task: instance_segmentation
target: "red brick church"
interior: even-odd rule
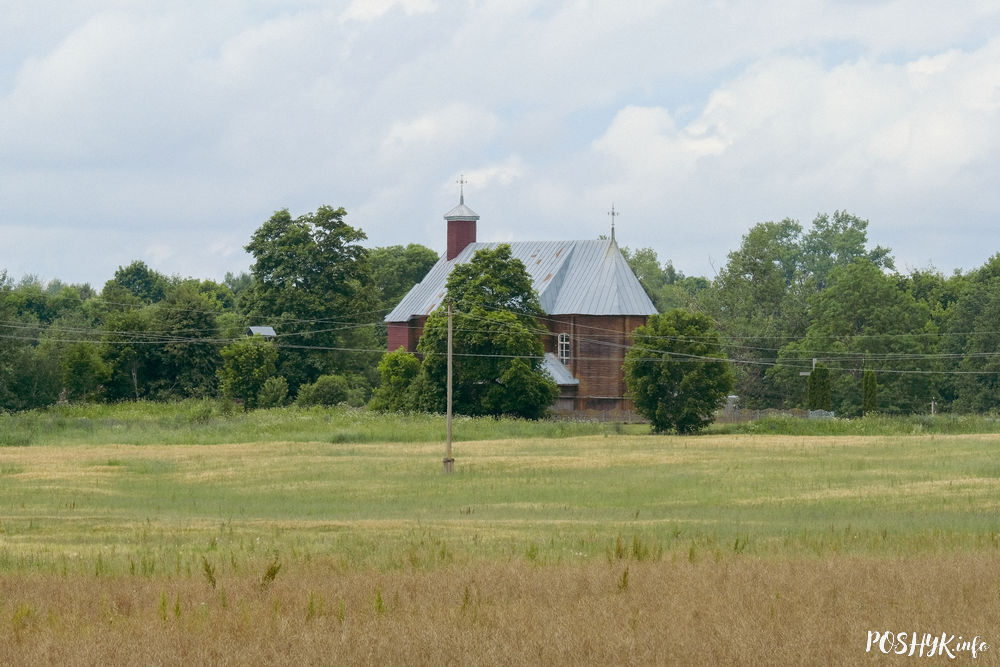
[[[522,261],[528,270],[546,317],[541,320],[551,333],[544,340],[546,352],[545,366],[559,386],[560,396],[554,408],[559,413],[623,414],[631,411],[623,378],[622,365],[631,332],[657,311],[619,250],[612,225],[611,239],[543,242],[509,242],[512,256]],[[478,215],[464,204],[464,194],[458,205],[444,216],[447,223],[447,250],[419,284],[415,285],[386,317],[389,351],[402,347],[411,352],[415,350],[427,318],[444,299],[446,280],[454,265],[469,261],[477,249],[497,247],[501,243],[480,243],[476,241]]]

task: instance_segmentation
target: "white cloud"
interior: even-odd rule
[[[960,175],[963,169],[984,160],[998,149],[1000,67],[993,64],[1000,45],[997,41],[972,54],[949,54],[944,58],[901,65],[874,64],[866,59],[826,69],[810,59],[780,58],[763,61],[714,91],[700,114],[679,129],[667,109],[625,106],[593,147],[597,152],[614,157],[623,171],[622,180],[642,183],[669,176],[720,177],[723,169],[748,185],[774,182],[785,189],[807,178],[816,187],[846,191],[877,181],[894,181],[897,188],[923,188],[946,182]]]
[[[382,17],[397,6],[402,8],[406,15],[430,13],[437,9],[437,3],[432,0],[353,0],[344,12],[342,20],[348,21],[352,20],[362,22],[375,20]]]
[[[516,156],[510,156],[502,162],[490,164],[469,170],[463,174],[470,186],[484,188],[494,186],[508,187],[525,176],[526,168],[522,160]]]
[[[207,272],[212,263],[249,262],[225,253],[226,244],[238,247],[274,209],[289,207],[296,215],[326,203],[345,206],[375,244],[421,242],[437,247],[443,238],[440,216],[455,203],[457,174],[466,173],[468,203],[484,217],[480,235],[501,238],[591,237],[606,232],[611,201],[622,210],[620,239],[656,247],[685,271],[708,272],[707,255],[718,260],[755,221],[845,208],[872,220],[871,233],[897,249],[911,243],[916,262],[920,233],[943,220],[961,219],[972,229],[990,228],[1000,211],[995,154],[1000,146],[1000,5],[972,0],[787,3],[779,0],[710,2],[486,0],[449,4],[420,0],[254,3],[82,1],[71,5],[41,0],[2,17],[6,47],[0,57],[0,224],[39,229],[117,230],[126,251],[108,256],[104,279],[133,252],[162,258],[164,272]],[[933,243],[937,265],[970,267],[997,249],[982,250],[974,232],[963,232]],[[43,243],[30,246],[34,264],[68,271],[58,277],[75,281],[73,248]],[[32,266],[29,255],[0,247],[0,266]]]
[[[417,117],[398,121],[392,124],[381,144],[382,159],[393,160],[416,151],[439,151],[465,146],[480,147],[488,143],[496,131],[499,123],[495,115],[485,110],[460,102],[456,102]]]

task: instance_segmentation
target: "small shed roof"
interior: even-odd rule
[[[251,326],[246,329],[246,335],[251,336],[276,337],[277,334],[273,328],[269,326]]]

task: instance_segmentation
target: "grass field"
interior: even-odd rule
[[[455,474],[441,474],[442,442],[401,438],[394,442],[342,437],[344,416],[325,419],[333,436],[322,436],[322,415],[309,412],[293,438],[263,429],[245,438],[226,438],[221,417],[158,416],[145,436],[120,416],[87,417],[65,412],[7,424],[0,455],[0,663],[227,663],[593,664],[848,663],[901,659],[865,651],[867,631],[946,633],[1000,644],[1000,435],[777,436],[718,433],[695,437],[656,437],[602,425],[567,425],[563,429],[592,429],[591,435],[546,434],[457,441]],[[977,655],[977,663],[998,664],[1000,648]],[[471,430],[531,427],[469,422]],[[293,420],[294,413],[280,412],[254,420]],[[207,444],[178,443],[182,431]]]

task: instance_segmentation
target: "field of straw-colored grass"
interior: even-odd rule
[[[1000,642],[1000,435],[824,437],[721,435],[682,438],[607,434],[557,439],[511,439],[460,443],[454,475],[441,474],[441,443],[276,442],[202,445],[86,443],[0,447],[0,664],[845,664],[906,660],[866,649],[869,631],[950,636],[957,660],[973,660],[961,641]],[[977,664],[1000,664],[1000,647],[977,654]]]
[[[205,577],[136,579],[32,574],[0,574],[2,631],[0,635],[0,662],[7,664],[442,664],[483,665],[676,664],[683,665],[762,664],[897,664],[906,657],[866,651],[869,630],[952,636],[949,647],[961,664],[970,664],[971,653],[958,648],[976,635],[988,643],[1000,641],[1000,562],[994,555],[913,558],[857,557],[786,559],[728,558],[691,563],[687,560],[537,566],[520,562],[489,562],[424,571],[336,571],[317,564],[280,570],[269,584],[262,573],[217,579],[213,588]],[[976,664],[1000,664],[1000,651],[992,647],[977,655]]]

